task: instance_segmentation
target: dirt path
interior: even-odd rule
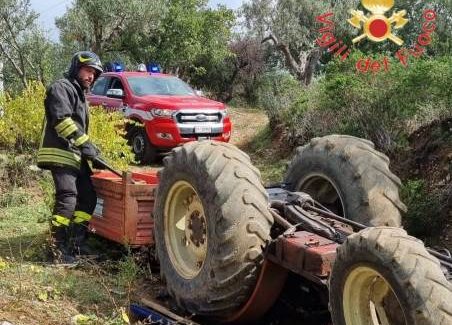
[[[261,130],[265,128],[268,122],[268,119],[264,112],[259,110],[254,109],[234,108],[230,108],[229,111],[230,117],[233,125],[233,129],[231,138],[230,143],[234,144],[243,150],[256,136]]]

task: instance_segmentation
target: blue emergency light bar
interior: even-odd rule
[[[119,62],[115,61],[116,62],[107,62],[104,67],[105,72],[123,72],[124,70],[123,64]]]
[[[158,64],[154,63],[149,63],[146,67],[148,72],[151,73],[160,73],[161,71],[160,66]]]
[[[119,63],[115,62],[113,63],[115,71],[116,72],[120,72],[124,71],[124,69],[122,65]]]

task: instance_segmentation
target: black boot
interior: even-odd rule
[[[72,232],[71,240],[72,246],[73,251],[76,256],[79,255],[92,255],[92,251],[89,247],[86,242],[86,240],[88,229],[88,222],[83,222],[85,223],[75,223],[71,224]]]
[[[69,245],[69,238],[70,234],[68,232],[68,227],[64,226],[57,226],[51,225],[51,234],[52,238],[51,249],[53,257],[54,262],[58,264],[71,264],[75,262],[75,258]]]

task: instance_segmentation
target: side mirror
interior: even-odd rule
[[[121,99],[124,98],[124,91],[121,89],[108,89],[106,95],[108,97]]]
[[[203,91],[201,90],[195,90],[196,95],[200,97],[203,97],[204,95]]]

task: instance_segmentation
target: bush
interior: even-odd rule
[[[90,137],[99,148],[103,157],[116,168],[126,170],[129,164],[134,161],[134,155],[125,138],[125,130],[126,120],[122,114],[118,112],[110,113],[106,113],[105,110],[99,107],[95,107],[90,109],[90,126],[89,133]]]
[[[22,187],[27,187],[31,185],[33,181],[38,178],[38,173],[30,168],[33,163],[33,156],[29,154],[21,154],[19,155],[10,153],[10,154],[1,155],[0,168],[0,194],[3,189],[7,190],[11,188]]]
[[[0,105],[3,109],[3,115],[0,119],[0,147],[9,150],[15,150],[19,152],[29,151],[38,147],[40,139],[43,122],[44,114],[43,102],[45,97],[45,89],[43,85],[37,82],[30,82],[27,88],[23,90],[21,94],[13,98],[7,94],[3,97],[0,97]]]
[[[328,133],[340,133],[353,135],[369,139],[376,143],[378,149],[390,153],[406,141],[407,135],[420,126],[435,119],[451,116],[452,96],[452,57],[434,59],[413,60],[409,67],[405,67],[391,58],[389,64],[390,68],[388,72],[372,73],[356,73],[355,63],[363,55],[357,52],[345,62],[333,61],[326,68],[326,74],[305,90],[291,90],[290,96],[278,94],[272,96],[271,101],[281,103],[278,112],[285,111],[283,122],[289,129],[290,141],[297,145],[314,136],[321,136]],[[381,55],[372,58],[382,60]]]
[[[423,180],[415,179],[404,182],[401,188],[401,200],[407,205],[408,210],[404,218],[404,225],[408,232],[412,235],[425,240],[436,236],[442,232],[447,217],[444,219],[440,217],[440,198],[437,194],[429,192],[425,183]]]
[[[285,121],[285,117],[289,109],[298,98],[302,90],[299,82],[291,75],[285,71],[280,70],[276,71],[268,72],[259,80],[258,85],[257,94],[258,100],[257,104],[264,109],[269,118],[269,123],[272,128],[277,125]]]
[[[3,107],[3,115],[0,119],[0,148],[19,153],[27,152],[35,154],[40,142],[44,116],[44,109],[43,104],[45,96],[45,89],[43,85],[39,83],[33,82],[18,96],[14,97],[7,95],[0,99],[0,107]],[[102,154],[114,167],[125,169],[129,163],[133,161],[133,155],[124,137],[125,121],[124,117],[119,113],[106,113],[103,109],[93,108],[90,113],[91,120],[89,134],[93,142],[98,145],[101,150]]]

